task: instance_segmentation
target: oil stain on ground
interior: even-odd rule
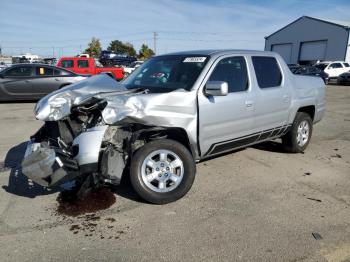
[[[107,209],[113,205],[116,201],[115,195],[111,192],[109,188],[105,187],[102,187],[98,189],[89,193],[84,199],[80,200],[75,197],[75,192],[65,191],[60,193],[57,199],[59,204],[57,209],[57,213],[62,215],[69,216],[73,216],[73,217],[89,213],[93,213],[98,211]]]
[[[112,217],[102,218],[99,214],[100,211],[110,208],[116,201],[115,195],[106,187],[103,187],[91,192],[83,199],[77,199],[75,191],[67,191],[61,192],[57,198],[58,206],[55,212],[54,212],[56,216],[60,216],[62,219],[71,221],[72,223],[69,229],[74,235],[78,235],[86,237],[97,237],[101,239],[119,239],[122,235],[126,233],[129,227],[120,229],[115,225],[116,219]]]

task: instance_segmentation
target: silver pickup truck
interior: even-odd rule
[[[281,138],[287,152],[304,152],[311,138],[313,125],[321,120],[325,111],[325,86],[321,78],[315,77],[293,75],[283,60],[278,54],[271,52],[233,50],[211,50],[174,53],[151,58],[138,68],[124,82],[117,82],[109,74],[98,75],[69,86],[50,94],[39,101],[35,109],[36,118],[45,122],[41,129],[30,138],[22,165],[22,172],[38,184],[49,187],[74,181],[77,195],[81,197],[90,190],[105,184],[118,185],[123,177],[128,176],[135,191],[144,199],[152,203],[163,204],[177,200],[188,192],[194,181],[196,170],[195,162],[236,149],[275,139]]]

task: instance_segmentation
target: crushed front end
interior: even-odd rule
[[[91,101],[92,105],[87,103],[73,109],[71,114],[62,120],[54,121],[45,121],[44,125],[33,135],[27,145],[24,159],[22,162],[22,173],[35,182],[43,186],[49,187],[62,184],[69,181],[83,178],[85,174],[90,174],[98,172],[98,163],[102,139],[108,126],[103,125],[101,118],[101,109],[106,105],[95,101]]]

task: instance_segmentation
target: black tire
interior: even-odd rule
[[[160,139],[148,143],[143,146],[136,152],[132,158],[130,168],[130,180],[133,187],[137,194],[143,199],[154,204],[166,204],[177,200],[183,197],[191,188],[195,178],[196,168],[195,162],[191,154],[185,146],[176,141],[168,139]],[[176,154],[181,160],[183,164],[184,173],[181,182],[172,191],[166,192],[157,192],[148,187],[144,182],[142,178],[142,171],[141,171],[143,162],[148,155],[157,150],[167,150]]]
[[[282,137],[282,142],[284,146],[285,150],[291,153],[302,153],[307,147],[311,139],[313,126],[313,122],[309,114],[302,112],[297,112],[296,116],[292,125],[291,129],[286,135]],[[300,146],[297,141],[298,128],[299,126],[304,120],[307,123],[309,128],[308,139],[304,145]]]

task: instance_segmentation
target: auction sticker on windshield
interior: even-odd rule
[[[204,62],[206,58],[206,57],[188,57],[184,59],[183,62],[195,62],[193,63]]]

